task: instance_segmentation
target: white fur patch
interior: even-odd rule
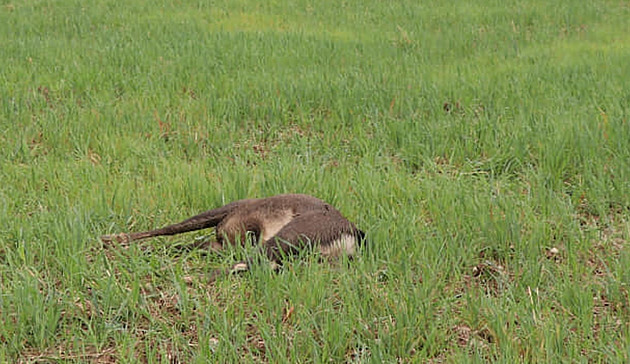
[[[274,216],[265,221],[263,227],[262,237],[262,241],[264,242],[276,235],[283,227],[293,220],[293,215],[290,210],[284,210],[280,216]]]
[[[233,274],[248,271],[249,269],[248,264],[244,262],[240,262],[233,265],[230,272]],[[270,261],[270,268],[275,271],[279,269],[280,265],[274,261]]]
[[[326,257],[338,257],[345,254],[351,256],[355,254],[356,250],[356,244],[357,242],[355,236],[348,234],[343,234],[340,238],[335,240],[330,244],[325,246],[321,244],[320,248],[321,254]]]
[[[248,271],[248,267],[247,263],[241,262],[242,263],[238,263],[233,266],[231,272],[234,273],[246,271]]]

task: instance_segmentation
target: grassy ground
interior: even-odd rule
[[[431,1],[271,1],[40,1],[8,0],[0,8],[0,361],[47,362],[208,362],[339,362],[630,361],[630,86],[630,4],[626,1]],[[260,267],[247,275],[207,283],[208,273],[247,254],[239,248],[219,256],[174,249],[205,233],[148,241],[128,249],[104,249],[96,237],[109,232],[151,229],[240,198],[265,196],[285,192],[309,193],[331,202],[369,234],[370,246],[352,264],[320,264],[312,256],[290,264],[278,275]]]

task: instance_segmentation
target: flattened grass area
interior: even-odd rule
[[[0,362],[339,362],[630,361],[630,312],[630,4],[626,1],[338,1],[98,1],[8,1],[0,3],[0,336]],[[123,249],[104,249],[97,236],[111,232],[152,229],[237,199],[287,192],[308,193],[329,201],[369,234],[369,245],[355,261],[324,265],[311,255],[287,264],[279,274],[261,267],[246,275],[208,282],[209,272],[244,257],[252,248],[234,248],[219,256],[180,248],[211,231],[151,240]]]

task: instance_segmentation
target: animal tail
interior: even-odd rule
[[[141,232],[127,233],[122,233],[110,235],[102,235],[100,240],[104,243],[111,243],[115,241],[119,243],[124,244],[137,240],[160,236],[173,235],[214,227],[230,213],[235,208],[243,201],[236,201],[224,206],[204,212],[181,222],[163,227],[158,229]]]

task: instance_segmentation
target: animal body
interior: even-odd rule
[[[218,208],[207,211],[178,223],[150,231],[101,236],[101,240],[105,243],[117,242],[124,243],[152,237],[177,234],[214,227],[217,241],[211,245],[216,249],[220,249],[226,244],[244,244],[248,235],[253,236],[253,241],[260,244],[259,252],[271,262],[273,267],[280,265],[283,257],[292,256],[305,248],[318,248],[324,257],[336,257],[342,255],[353,256],[365,237],[364,233],[342,215],[339,211],[329,204],[315,197],[302,194],[284,194],[265,198],[239,200]],[[248,270],[253,262],[252,259],[232,265],[231,272]]]

